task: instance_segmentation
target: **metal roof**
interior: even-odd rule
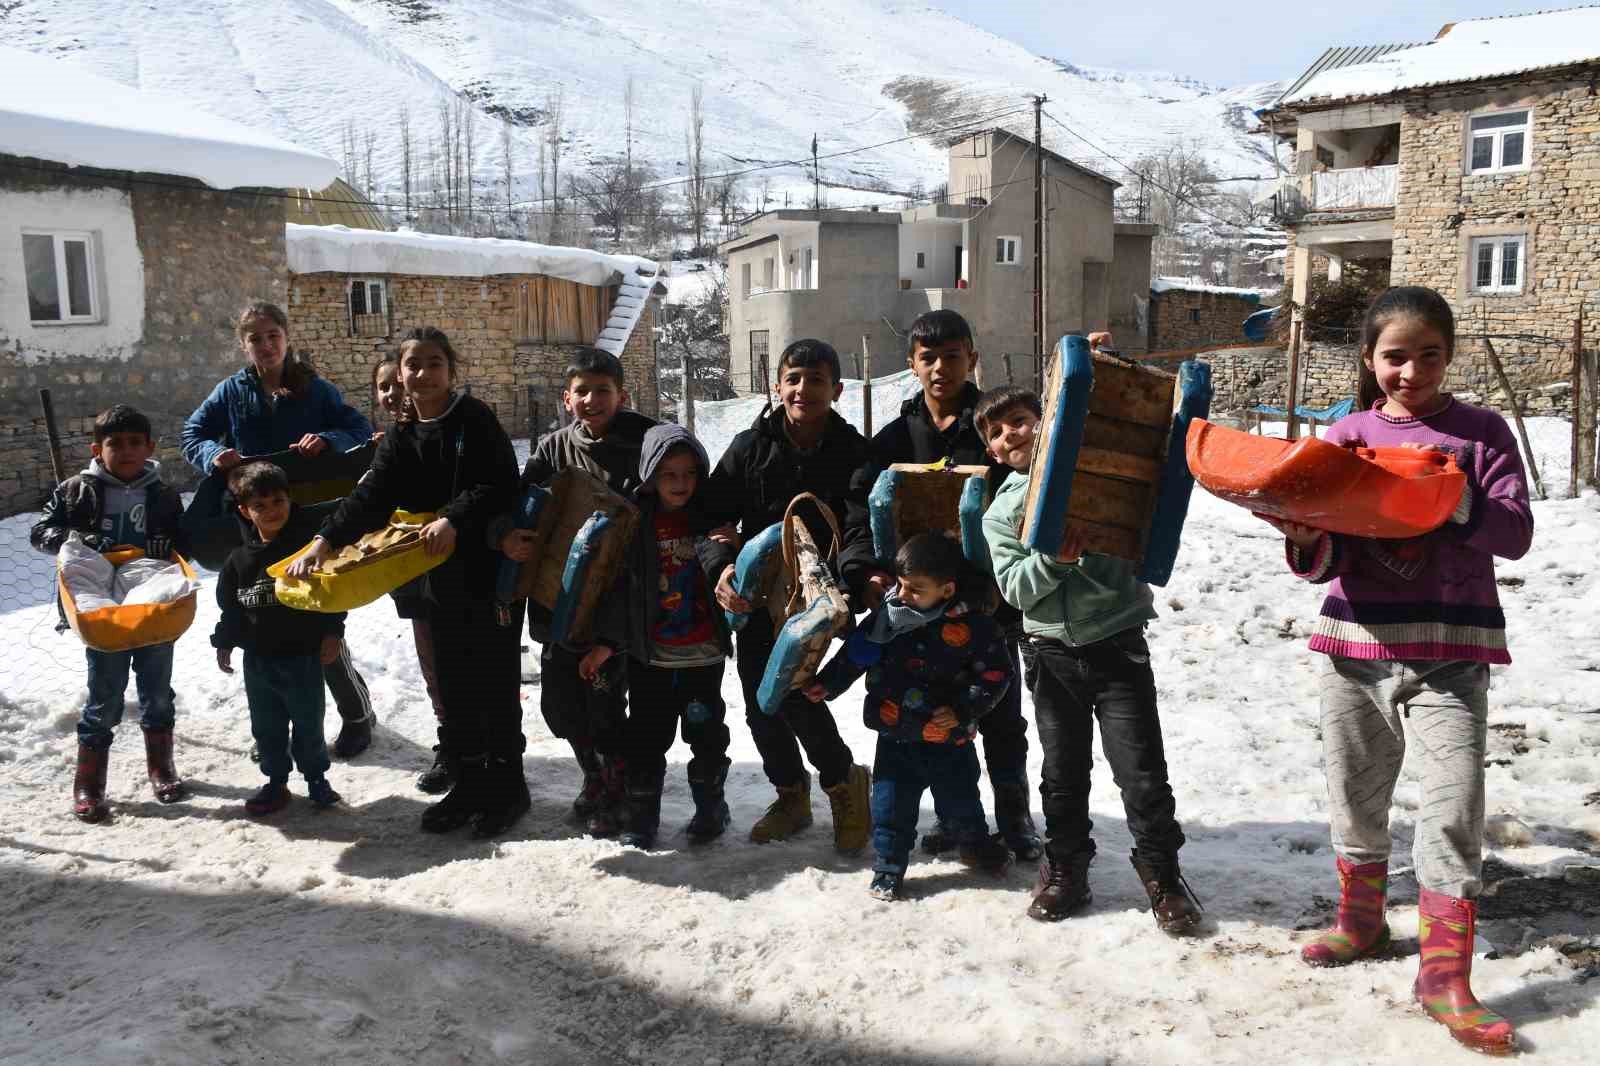
[[[1391,53],[1417,47],[1425,42],[1330,47],[1303,73],[1273,101],[1273,108],[1295,93],[1317,75],[1329,70],[1339,69],[1371,61]]]
[[[327,188],[317,191],[304,188],[290,189],[283,202],[287,222],[305,225],[341,225],[354,229],[363,229],[390,232],[393,228],[374,205],[341,178],[336,178]]]

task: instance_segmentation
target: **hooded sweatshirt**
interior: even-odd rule
[[[111,474],[97,457],[80,473],[58,485],[31,531],[30,540],[36,549],[54,554],[71,532],[98,535],[104,548],[122,545],[145,548],[149,537],[176,538],[183,507],[178,493],[160,480],[160,463],[146,460],[143,471],[132,481],[125,482]]]
[[[293,504],[288,521],[271,542],[263,542],[251,526],[242,547],[235,549],[218,575],[216,593],[220,614],[210,642],[217,649],[242,648],[255,655],[278,657],[317,655],[324,636],[342,636],[345,614],[301,611],[280,605],[275,596],[275,580],[266,573],[268,567],[304,547],[317,532],[317,520],[302,508]]]

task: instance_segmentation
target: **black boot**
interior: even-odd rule
[[[484,811],[488,788],[488,760],[484,756],[464,757],[459,760],[457,781],[443,799],[425,808],[421,817],[421,827],[425,832],[436,833],[450,832],[468,823]]]
[[[605,785],[602,760],[591,745],[570,742],[576,759],[583,772],[583,785],[572,805],[575,816],[581,821],[585,821],[598,810],[605,798]]]
[[[729,827],[731,820],[730,811],[725,799],[725,783],[728,767],[726,760],[723,766],[712,778],[701,780],[690,777],[691,793],[695,803],[695,812],[685,831],[691,842],[699,843],[711,840],[719,836]]]
[[[996,828],[1019,862],[1037,860],[1043,853],[1043,842],[1029,811],[1029,792],[1025,781],[996,780],[990,775],[994,794]]]
[[[931,855],[937,855],[955,848],[958,844],[955,836],[947,830],[942,821],[936,817],[932,827],[921,835],[921,846],[923,851]]]
[[[623,760],[606,756],[603,761],[602,774],[603,788],[599,803],[587,821],[586,830],[589,835],[602,838],[616,835],[624,826],[626,792],[625,773]]]
[[[348,759],[360,754],[370,747],[373,737],[373,728],[376,723],[376,714],[369,709],[363,717],[354,719],[344,719],[340,731],[331,747],[331,753],[334,758]]]
[[[459,772],[459,761],[441,744],[436,744],[433,749],[435,756],[432,766],[420,774],[416,781],[416,787],[421,791],[428,794],[440,794],[448,791],[455,785]]]
[[[1178,936],[1193,932],[1199,924],[1201,907],[1181,872],[1176,853],[1159,854],[1155,853],[1147,854],[1135,849],[1129,857],[1149,898],[1153,915],[1160,929],[1170,935]]]
[[[659,827],[662,784],[658,781],[653,783],[632,784],[627,790],[621,823],[622,829],[619,840],[622,844],[648,850],[654,846]]]
[[[488,787],[482,816],[476,822],[473,835],[478,838],[488,838],[498,836],[512,827],[531,807],[531,800],[524,772],[521,754],[490,758],[487,769]]]
[[[1027,911],[1028,916],[1039,921],[1052,922],[1064,919],[1088,906],[1094,899],[1086,876],[1095,852],[1084,848],[1058,863],[1047,856],[1039,862],[1038,875],[1033,896]]]

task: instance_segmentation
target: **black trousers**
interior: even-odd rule
[[[721,694],[724,664],[668,669],[629,658],[627,664],[632,700],[626,723],[626,775],[630,788],[645,787],[659,790],[666,771],[666,756],[681,725],[682,737],[693,753],[686,769],[691,783],[716,781],[730,764],[726,755],[731,736],[725,722],[726,706]]]
[[[1129,629],[1105,640],[1078,648],[1032,639],[1023,644],[1026,680],[1033,694],[1038,737],[1043,749],[1043,769],[1040,789],[1050,858],[1061,862],[1079,850],[1094,851],[1089,807],[1094,723],[1099,722],[1102,748],[1122,797],[1129,832],[1141,853],[1174,854],[1185,841],[1175,815],[1175,801],[1168,779],[1149,652],[1141,628]]]
[[[628,700],[628,678],[627,655],[623,652],[614,653],[597,673],[594,683],[583,681],[577,670],[583,654],[548,642],[541,649],[541,712],[552,734],[578,747],[591,748],[606,756],[624,757],[627,740],[625,731]]]
[[[511,625],[499,626],[491,603],[444,607],[430,606],[427,613],[434,636],[435,665],[443,713],[438,725],[441,749],[461,758],[474,758],[485,755],[519,757],[526,747],[521,727],[520,658],[523,601],[514,604]]]
[[[769,613],[762,607],[755,610],[737,637],[737,666],[744,696],[746,722],[761,758],[766,775],[776,788],[798,785],[806,775],[801,750],[816,769],[824,789],[845,781],[854,758],[842,739],[827,703],[812,703],[798,692],[791,692],[773,715],[762,713],[756,694],[774,644],[775,634]]]
[[[364,680],[355,667],[346,642],[341,639],[338,657],[332,662],[321,667],[323,679],[341,718],[346,721],[361,721],[371,713],[370,693]]]
[[[978,722],[978,733],[981,738],[986,769],[992,783],[1014,783],[1027,787],[1026,763],[1028,750],[1027,723],[1022,711],[1021,668],[1017,641],[1007,640],[1007,649],[1011,662],[1013,681],[999,704]]]

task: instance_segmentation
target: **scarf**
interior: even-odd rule
[[[902,634],[929,624],[943,616],[954,601],[948,600],[924,611],[900,601],[898,588],[888,592],[879,610],[871,617],[866,627],[866,638],[876,644],[887,644]]]

